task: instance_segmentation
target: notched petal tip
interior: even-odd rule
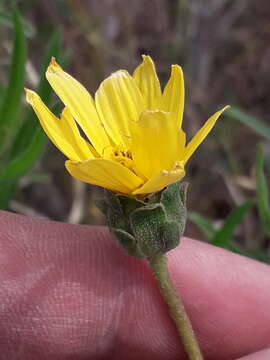
[[[212,115],[199,130],[191,140],[186,147],[184,151],[182,160],[186,162],[189,160],[189,159],[199,146],[204,140],[210,132],[214,126],[219,117],[221,116],[224,111],[229,109],[231,107],[228,105],[223,108]]]
[[[154,62],[150,55],[146,55],[144,54],[142,55],[143,63],[146,64],[153,65],[154,63]]]
[[[217,118],[221,116],[225,111],[230,109],[231,107],[230,105],[226,105],[226,106],[216,112],[213,116],[217,116]]]
[[[35,101],[40,99],[39,95],[32,90],[28,89],[29,88],[24,88],[26,95],[26,100],[29,104],[33,105]]]
[[[184,82],[183,84],[184,78],[184,74],[181,66],[177,64],[173,64],[172,66],[171,64],[171,71],[170,78],[176,80],[174,81],[181,79],[182,79],[182,86],[184,86]],[[184,90],[185,89],[181,89],[182,93]]]
[[[174,76],[180,75],[182,77],[184,76],[183,73],[182,67],[177,64],[173,64],[172,66],[171,64],[171,75]]]
[[[150,57],[152,56],[146,55],[142,55],[142,59],[143,59],[141,64],[138,66],[141,66],[145,68],[146,69],[150,69],[155,72],[156,71],[155,68],[155,64],[152,58]]]
[[[223,109],[220,110],[221,113],[225,111],[230,109],[232,107],[230,105],[226,105]]]
[[[59,71],[62,71],[62,68],[61,67],[57,62],[55,58],[56,57],[52,57],[49,65],[47,69],[46,74],[53,73],[55,73]]]

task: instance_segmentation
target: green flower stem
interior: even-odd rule
[[[154,276],[158,284],[160,292],[164,300],[168,306],[171,317],[176,325],[177,331],[182,341],[183,346],[186,354],[189,360],[203,360],[203,358],[196,338],[190,321],[186,312],[182,301],[180,296],[176,294],[175,290],[170,278],[168,271],[166,259],[166,255],[162,254],[149,259],[150,266],[152,270]]]

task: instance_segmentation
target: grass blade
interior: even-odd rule
[[[16,179],[24,174],[32,165],[37,159],[40,155],[44,149],[44,135],[43,131],[41,127],[38,127],[29,145],[24,152],[23,152],[8,164],[2,173],[0,179],[0,183],[10,182],[12,180]]]
[[[29,169],[42,153],[44,150],[46,139],[44,133],[31,108],[29,108],[26,119],[19,131],[16,138],[11,151],[10,161],[6,167],[2,172],[0,178],[0,182],[4,183],[8,181],[14,181],[25,173]],[[52,92],[51,88],[45,78],[44,73],[51,56],[59,53],[60,43],[60,36],[58,32],[52,35],[52,37],[47,49],[43,62],[41,72],[42,70],[42,76],[38,88],[38,92],[46,102],[50,100]]]
[[[7,208],[9,202],[16,188],[16,183],[19,177],[23,176],[33,165],[33,164],[40,156],[44,150],[47,139],[33,112],[33,110],[29,107],[24,123],[20,128],[14,141],[9,156],[9,162],[1,174],[0,179],[1,189],[6,189],[5,193],[0,194],[0,208]],[[41,71],[42,75],[38,88],[38,92],[45,101],[45,102],[49,102],[52,94],[52,90],[47,81],[44,74],[47,66],[51,57],[59,55],[60,49],[60,36],[59,32],[55,32],[52,37],[48,45],[46,53],[43,62]]]
[[[258,134],[267,139],[268,140],[270,140],[270,127],[266,124],[260,120],[259,120],[254,117],[247,114],[238,108],[234,107],[228,110],[227,110],[225,115],[230,117],[231,118],[236,120],[247,126]]]
[[[211,244],[221,247],[230,249],[231,247],[231,241],[233,234],[233,233],[236,228],[240,223],[246,214],[254,205],[254,200],[248,200],[248,201],[232,210],[232,211],[228,216],[223,223],[222,227],[217,231],[211,241]]]
[[[199,214],[195,212],[192,212],[188,214],[188,216],[189,220],[193,222],[204,234],[207,238],[209,240],[213,237],[216,231],[213,226],[211,222],[207,219]]]
[[[2,209],[4,210],[8,208],[8,205],[10,200],[16,189],[16,187],[14,183],[4,183],[6,184],[1,184],[0,202],[0,209]]]
[[[264,160],[263,149],[261,144],[257,145],[256,164],[256,186],[257,200],[257,204],[259,212],[260,219],[263,226],[264,232],[270,237],[270,213],[269,198],[268,187],[263,167],[264,167]]]
[[[0,24],[4,25],[8,27],[13,28],[14,27],[14,23],[12,14],[9,13],[4,11],[0,11]],[[23,19],[22,20],[23,27],[25,34],[25,36],[28,37],[32,37],[35,35],[35,31],[32,25],[27,21]]]
[[[10,71],[8,87],[6,91],[3,103],[0,110],[0,127],[11,128],[16,121],[18,117],[21,106],[21,99],[22,93],[24,86],[25,75],[26,49],[26,44],[22,24],[21,17],[17,11],[13,13],[14,29],[14,43]]]
[[[236,253],[244,256],[249,257],[256,260],[266,263],[270,264],[270,259],[269,255],[265,252],[261,250],[250,250],[242,248],[241,246],[233,242],[232,241],[228,249],[229,250]]]
[[[48,65],[52,56],[58,57],[60,52],[60,48],[61,38],[59,31],[56,31],[52,36],[47,47],[40,71],[41,76],[37,91],[38,93],[45,103],[49,103],[51,99],[52,93],[52,89],[49,84],[45,77],[45,72]],[[19,130],[15,139],[10,155],[12,159],[18,155],[27,148],[32,137],[35,136],[36,130],[40,125],[33,111],[29,105],[26,112],[25,121]],[[45,142],[45,139],[40,138],[41,141]],[[41,148],[38,149],[41,151]]]

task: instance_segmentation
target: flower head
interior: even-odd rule
[[[132,76],[125,70],[116,71],[102,82],[93,99],[86,89],[76,80],[62,69],[53,57],[46,73],[47,79],[54,90],[65,105],[60,117],[56,117],[46,106],[35,92],[26,89],[26,99],[32,106],[44,130],[51,140],[68,158],[65,164],[70,174],[81,181],[101,186],[116,192],[130,195],[147,194],[159,191],[169,185],[182,179],[185,175],[184,166],[190,157],[211,130],[218,118],[227,107],[212,115],[186,146],[186,137],[181,127],[182,123],[184,104],[184,82],[182,70],[178,65],[172,65],[170,78],[162,93],[153,61],[150,56],[143,56],[143,61],[135,70]]]

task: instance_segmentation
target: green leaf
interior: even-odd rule
[[[229,117],[238,121],[247,126],[258,134],[267,139],[270,140],[270,128],[267,124],[256,118],[247,114],[238,108],[236,107],[230,108],[232,109],[227,110],[225,115]]]
[[[192,212],[188,214],[188,216],[189,220],[193,222],[194,224],[198,226],[200,230],[204,233],[208,240],[210,240],[214,235],[216,231],[212,223],[206,218],[195,212]]]
[[[263,167],[264,167],[264,160],[263,149],[261,144],[257,145],[256,164],[256,183],[257,203],[258,209],[261,222],[262,223],[264,232],[270,237],[270,213],[269,198],[268,187]]]
[[[5,94],[4,100],[1,107],[0,112],[0,127],[5,127],[11,130],[18,117],[21,106],[21,102],[22,92],[24,87],[25,73],[26,51],[26,44],[22,26],[22,24],[20,15],[17,11],[13,13],[14,29],[15,34],[13,50],[10,71],[8,87]],[[2,141],[5,139],[0,138]]]
[[[240,223],[246,214],[254,205],[254,201],[252,200],[248,200],[248,201],[232,210],[232,211],[223,223],[222,227],[216,232],[214,236],[211,240],[211,244],[221,247],[225,248],[230,249],[232,245],[232,239],[233,233],[236,228]]]

